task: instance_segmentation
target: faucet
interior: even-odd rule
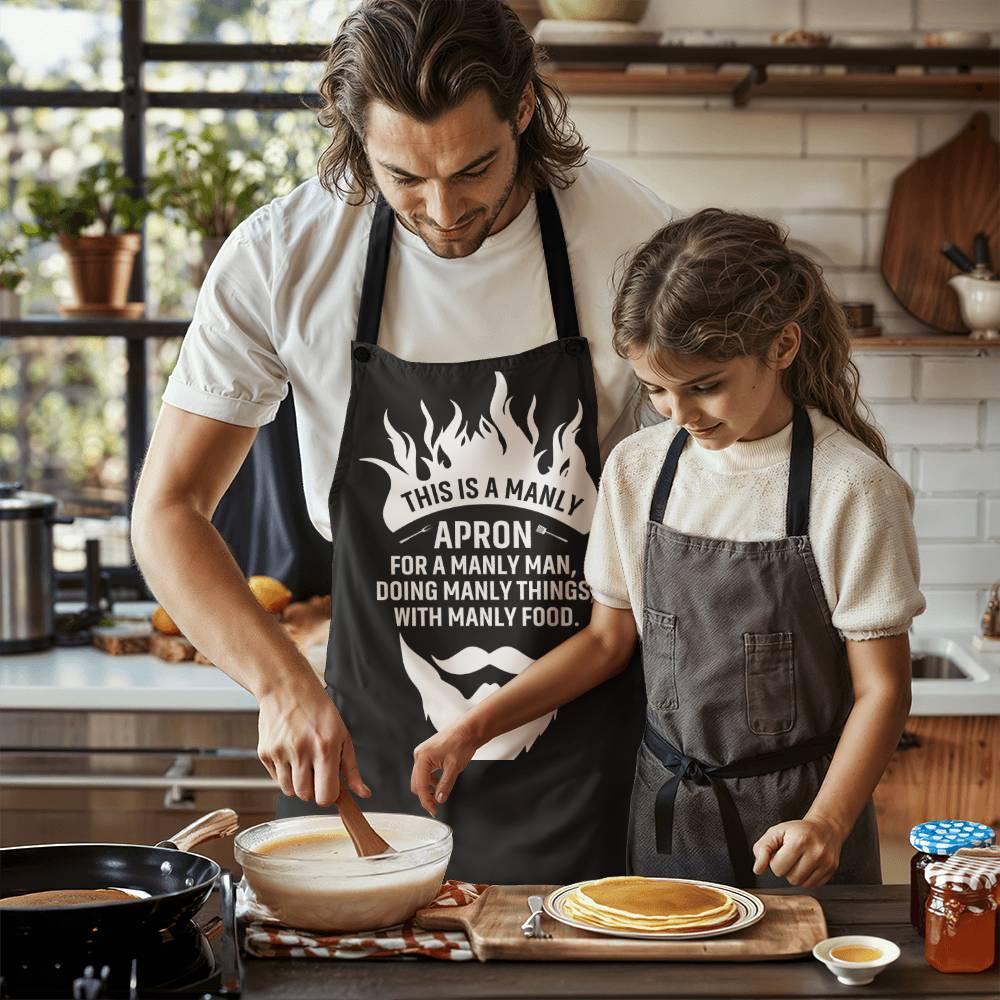
[[[1000,579],[993,584],[981,622],[982,635],[987,638],[1000,639]]]

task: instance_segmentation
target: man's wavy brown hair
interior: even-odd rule
[[[542,54],[516,14],[499,0],[367,0],[345,19],[330,48],[319,90],[324,102],[316,117],[331,132],[331,142],[320,157],[318,171],[323,186],[357,204],[376,199],[378,192],[364,147],[367,108],[373,100],[425,123],[462,104],[474,91],[485,89],[500,119],[513,123],[526,86],[533,83],[536,109],[519,142],[518,181],[535,191],[551,185],[562,189],[572,183],[572,170],[582,163],[586,148],[568,117],[565,97],[539,76]]]
[[[618,291],[612,314],[614,350],[625,359],[642,353],[660,367],[671,356],[694,356],[721,361],[750,355],[766,365],[771,343],[790,322],[801,328],[801,347],[790,367],[782,373],[782,387],[793,402],[820,410],[887,462],[886,443],[859,394],[859,372],[851,358],[851,344],[844,314],[823,279],[821,268],[808,256],[788,245],[786,232],[768,219],[710,208],[663,227],[621,264]]]

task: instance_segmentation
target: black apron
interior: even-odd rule
[[[291,388],[272,422],[261,427],[246,459],[217,506],[212,522],[222,536],[245,576],[266,575],[280,580],[291,590],[297,601],[328,593],[331,545],[311,523],[304,493],[293,396]]]
[[[381,198],[374,212],[352,359],[352,390],[329,502],[333,537],[332,624],[325,681],[353,737],[362,776],[375,793],[365,809],[419,814],[423,811],[409,787],[415,746],[458,720],[469,708],[589,622],[591,601],[582,570],[599,474],[596,395],[588,343],[579,332],[565,239],[553,195],[546,189],[535,196],[558,339],[523,353],[461,363],[414,363],[395,357],[376,343],[395,217]],[[495,739],[477,752],[437,815],[455,831],[450,877],[488,883],[560,883],[623,872],[632,763],[641,734],[641,672],[633,668],[551,714]],[[286,801],[285,813],[315,811],[309,804]]]
[[[662,522],[688,432],[679,429],[668,450],[652,498],[646,541],[643,646],[648,701],[646,734],[637,757],[629,846],[630,871],[649,876],[694,878],[746,887],[788,885],[769,870],[754,877],[751,847],[772,824],[804,817],[818,792],[855,699],[844,644],[833,625],[808,535],[813,451],[812,427],[805,409],[795,407],[786,504],[786,538],[769,541],[734,541],[687,535],[668,528]],[[834,882],[877,883],[881,881],[875,809],[870,799],[842,847]]]

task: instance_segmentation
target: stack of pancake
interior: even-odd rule
[[[675,880],[662,880],[639,877],[611,877],[584,883],[563,899],[562,908],[567,916],[600,928],[637,933],[674,933],[704,931],[728,925],[738,918],[739,910],[732,898],[722,890]]]

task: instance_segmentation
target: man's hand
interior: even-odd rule
[[[769,867],[776,876],[785,877],[791,885],[814,888],[825,884],[837,869],[844,837],[828,822],[815,819],[783,822],[770,827],[753,846],[755,861],[753,872],[759,876]]]
[[[465,727],[460,723],[428,739],[414,750],[414,764],[411,777],[411,790],[419,799],[421,804],[431,816],[436,815],[436,805],[446,801],[458,776],[470,762],[478,746]],[[439,779],[434,776],[439,770],[441,774]]]
[[[338,711],[320,684],[316,681],[276,687],[260,698],[258,756],[284,794],[326,806],[333,804],[340,794],[341,776],[352,792],[365,799],[372,795],[359,774],[351,737]]]

